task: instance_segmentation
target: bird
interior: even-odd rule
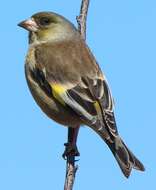
[[[103,140],[108,146],[116,159],[119,166],[125,177],[129,177],[131,173],[132,169],[143,171],[145,170],[144,166],[128,148],[121,138],[117,129],[114,112],[114,102],[107,80],[94,56],[85,41],[80,34],[77,28],[66,18],[54,12],[44,12],[36,13],[29,18],[19,23],[18,26],[19,26],[27,30],[29,34],[29,47],[25,63],[25,74],[27,83],[33,97],[43,112],[51,119],[64,126],[67,126],[75,131],[75,135],[80,126],[87,126],[93,129]],[[78,157],[79,153],[73,139],[73,143],[71,142],[70,148],[75,146],[75,150],[73,154]],[[64,154],[65,157],[71,151],[67,151]]]

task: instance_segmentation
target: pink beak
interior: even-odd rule
[[[32,32],[36,32],[38,30],[38,26],[36,22],[35,22],[33,18],[29,18],[31,19],[25,20],[23,21],[18,24],[18,26],[19,26],[27,30]]]

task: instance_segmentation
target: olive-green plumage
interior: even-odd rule
[[[35,100],[40,107],[50,118],[63,125],[75,128],[80,125],[86,125],[90,127],[99,134],[109,147],[114,155],[121,169],[126,177],[129,176],[132,168],[144,171],[144,167],[140,161],[130,152],[119,136],[117,129],[113,111],[113,99],[111,94],[105,77],[91,52],[73,24],[63,17],[55,13],[49,12],[42,12],[34,15],[28,20],[22,22],[18,25],[23,27],[29,31],[29,50],[26,59],[25,68],[25,72],[29,88]]]

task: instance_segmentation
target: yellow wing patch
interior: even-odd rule
[[[95,110],[96,108],[97,113],[100,113],[101,112],[101,108],[98,101],[97,100],[94,104]]]
[[[61,97],[61,95],[65,93],[66,92],[66,88],[63,86],[59,84],[55,84],[57,83],[53,84],[50,84],[50,85],[52,89],[53,96],[63,105],[65,105],[65,103]]]

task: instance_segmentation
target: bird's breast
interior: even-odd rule
[[[26,57],[26,63],[31,70],[33,70],[34,69],[36,64],[35,53],[35,48],[31,47],[30,46],[28,53]]]

